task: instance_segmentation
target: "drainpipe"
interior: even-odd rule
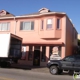
[[[65,27],[66,25],[65,30],[65,55],[63,56],[66,56],[66,44],[67,34],[66,30],[67,32],[67,17],[65,20]]]
[[[14,34],[16,34],[16,28],[17,22],[14,16],[15,25],[14,26]]]

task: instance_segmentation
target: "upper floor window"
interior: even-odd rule
[[[0,31],[9,31],[10,25],[10,23],[8,22],[4,22],[6,23],[0,23]]]
[[[42,19],[41,24],[41,30],[43,30],[44,21]]]
[[[21,22],[20,25],[20,30],[34,30],[34,22],[32,21],[30,22]]]
[[[57,29],[60,29],[60,19],[57,19]]]
[[[47,29],[52,29],[52,19],[48,19],[47,22]]]

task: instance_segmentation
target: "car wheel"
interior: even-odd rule
[[[53,76],[54,75],[58,74],[58,67],[56,66],[51,66],[50,68],[50,72]]]

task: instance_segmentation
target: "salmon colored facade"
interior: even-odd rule
[[[69,55],[74,53],[74,49],[77,45],[77,34],[78,34],[71,21],[66,14],[67,13],[59,12],[53,12],[47,9],[47,8],[43,8],[39,10],[38,13],[30,14],[29,15],[15,16],[4,10],[1,11],[4,11],[0,13],[1,14],[0,19],[0,33],[12,33],[23,38],[22,52],[22,56],[21,60],[17,61],[21,64],[39,66],[46,66],[46,64],[49,59],[51,54],[54,47],[57,46],[58,48],[59,54],[61,57],[62,58]],[[8,23],[9,24],[4,24],[4,23]],[[6,29],[5,27],[6,25]],[[37,62],[38,60],[38,64]]]

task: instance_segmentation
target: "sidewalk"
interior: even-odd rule
[[[49,69],[46,67],[41,67],[31,66],[18,64],[12,64],[11,67],[14,68],[27,70],[32,70],[33,71],[45,73],[49,73]]]

